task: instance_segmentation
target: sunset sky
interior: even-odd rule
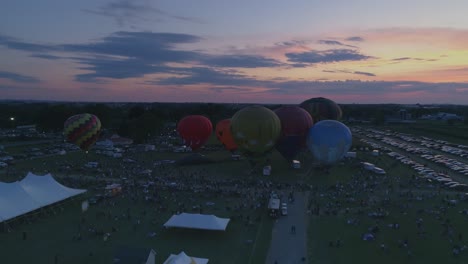
[[[468,104],[468,1],[464,0],[391,0],[326,0],[270,0],[266,1],[244,0],[82,0],[78,1],[40,0],[2,1],[0,5],[0,99],[25,99],[62,101],[139,102],[217,102],[240,103],[299,103],[311,97],[327,97],[339,103],[437,103]]]

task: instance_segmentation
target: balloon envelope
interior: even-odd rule
[[[87,113],[75,115],[67,119],[64,124],[64,134],[67,140],[72,143],[76,144],[81,149],[87,151],[97,140],[100,134],[101,130],[101,123],[98,117],[94,115]]]
[[[262,106],[250,106],[242,109],[235,113],[231,120],[231,131],[235,141],[238,146],[239,150],[248,156],[258,156],[264,154],[274,148],[276,142],[280,135],[281,129],[281,123],[277,115],[271,110]]]
[[[309,113],[303,109],[297,106],[284,106],[279,108],[274,111],[280,119],[281,125],[281,135],[276,144],[276,148],[280,153],[284,157],[288,160],[292,160],[306,145],[306,137],[309,130],[313,124],[313,120]]]
[[[231,132],[231,119],[225,119],[218,122],[215,129],[215,133],[217,138],[224,146],[227,150],[232,151],[236,150],[237,149],[237,145],[235,142]]]
[[[310,129],[307,138],[307,146],[312,153],[314,159],[323,164],[329,165],[341,160],[349,150],[352,143],[352,134],[348,127],[339,121],[331,120],[325,120],[317,123]]]
[[[333,101],[329,99],[321,97],[315,97],[317,98],[312,98],[305,101],[300,104],[300,107],[306,110],[313,118],[314,122],[318,122],[322,120],[337,120],[341,119],[342,115],[342,111],[340,107]]]
[[[213,129],[211,121],[206,117],[199,115],[189,115],[180,120],[177,126],[177,131],[187,146],[191,147],[192,150],[196,150],[206,143],[209,138],[211,134]]]

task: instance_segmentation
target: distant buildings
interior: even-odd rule
[[[406,109],[400,109],[399,112],[399,116],[401,120],[410,120],[412,117],[411,113],[408,113]]]
[[[456,114],[451,113],[439,112],[440,113],[425,115],[424,115],[419,119],[428,120],[437,120],[448,121],[448,120],[463,121],[464,119],[464,117]]]
[[[400,109],[399,111],[390,115],[385,116],[385,123],[413,123],[416,121],[412,120],[412,115],[405,109]]]
[[[97,146],[108,147],[110,148],[120,146],[127,146],[133,144],[133,140],[129,138],[122,137],[118,136],[120,135],[114,134],[109,137],[104,137],[96,143]]]

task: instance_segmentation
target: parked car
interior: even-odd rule
[[[286,205],[286,203],[282,203],[281,210],[281,215],[285,216],[288,215],[287,203]]]

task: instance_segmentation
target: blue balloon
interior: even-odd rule
[[[311,127],[307,136],[307,146],[316,161],[323,164],[330,165],[342,159],[349,150],[352,143],[352,135],[350,130],[347,126],[340,122],[335,120],[322,120],[317,123],[312,127]]]

